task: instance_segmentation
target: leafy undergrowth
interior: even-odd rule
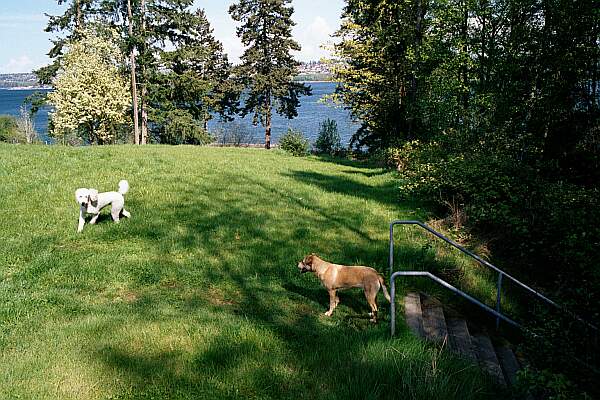
[[[379,302],[384,320],[375,326],[368,321],[366,303],[360,290],[340,294],[341,304],[331,318],[323,317],[328,297],[314,276],[300,275],[295,264],[310,251],[342,264],[366,264],[386,273],[388,224],[392,219],[424,217],[415,204],[399,204],[393,173],[355,163],[295,157],[259,150],[148,146],[87,147],[81,148],[0,145],[0,398],[73,399],[134,399],[156,398],[367,399],[371,398],[442,399],[484,399],[505,397],[476,368],[412,337],[401,322],[397,339],[389,339],[389,306],[380,294]],[[128,179],[131,187],[125,203],[133,218],[114,224],[105,210],[97,225],[86,225],[82,234],[76,234],[78,208],[73,197],[77,187],[94,187],[102,191],[116,190],[119,179]],[[400,235],[398,251],[409,255],[419,251],[418,239]]]

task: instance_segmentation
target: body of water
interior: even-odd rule
[[[328,118],[336,121],[343,145],[347,145],[351,137],[358,128],[358,124],[352,122],[347,110],[319,102],[323,97],[334,92],[337,84],[332,82],[314,82],[306,84],[312,87],[312,96],[302,96],[297,117],[291,120],[274,114],[272,122],[272,142],[277,143],[279,138],[290,128],[300,130],[313,144],[318,134],[320,123]],[[236,117],[236,120],[230,123],[222,123],[216,119],[209,122],[208,127],[210,131],[234,129],[241,127],[252,134],[253,142],[264,143],[264,127],[252,125],[252,114],[244,118]],[[18,116],[20,107],[27,96],[32,94],[37,90],[0,90],[0,115],[6,114]],[[37,114],[34,122],[41,139],[45,141],[49,141],[47,134],[49,108],[45,107]]]
[[[29,89],[25,90],[10,90],[0,89],[0,115],[11,115],[17,117],[20,115],[20,107],[23,106],[26,98],[36,92],[47,92],[47,90],[33,90]],[[41,139],[47,142],[48,138],[47,136],[48,124],[48,115],[49,107],[43,107],[36,115],[34,121],[35,127]]]

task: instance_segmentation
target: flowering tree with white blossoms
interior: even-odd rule
[[[131,99],[126,81],[117,68],[124,58],[116,44],[118,39],[117,33],[109,30],[98,31],[87,28],[79,31],[74,40],[69,43],[67,50],[60,61],[60,68],[53,82],[54,90],[48,95],[49,103],[55,108],[51,115],[51,123],[52,135],[57,138],[65,138],[69,136],[76,136],[91,143],[104,144],[113,142],[119,129],[128,123],[127,112],[131,106]]]

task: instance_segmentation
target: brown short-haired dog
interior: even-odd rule
[[[347,266],[331,263],[323,260],[314,254],[310,254],[297,264],[301,273],[312,272],[318,277],[323,285],[328,291],[330,298],[329,310],[324,315],[331,316],[334,310],[339,303],[339,299],[336,294],[336,290],[360,287],[364,289],[365,296],[371,309],[370,317],[373,322],[376,322],[378,308],[376,302],[376,297],[381,287],[387,300],[390,301],[390,297],[384,283],[384,278],[373,268],[362,266]]]

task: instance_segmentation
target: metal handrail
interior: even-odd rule
[[[427,277],[432,280],[450,290],[454,293],[459,295],[494,315],[497,319],[501,319],[506,322],[518,328],[523,328],[518,323],[499,312],[488,306],[471,296],[434,275],[428,272],[422,271],[399,271],[392,274],[390,278],[391,302],[391,336],[395,335],[395,291],[395,279],[399,276],[420,276]]]
[[[394,226],[399,225],[416,225],[426,230],[438,238],[446,242],[483,265],[497,272],[498,274],[496,304],[496,312],[501,315],[501,295],[502,281],[504,277],[509,279],[522,288],[538,297],[540,299],[553,306],[559,310],[569,315],[575,319],[598,331],[598,327],[586,321],[569,310],[548,298],[534,289],[523,283],[514,277],[461,246],[452,240],[423,223],[419,221],[411,220],[395,220],[390,225],[390,232],[389,241],[390,245],[389,252],[389,260],[390,276],[394,275],[393,269],[394,247]],[[496,327],[498,328],[501,317],[497,316],[496,321]]]

